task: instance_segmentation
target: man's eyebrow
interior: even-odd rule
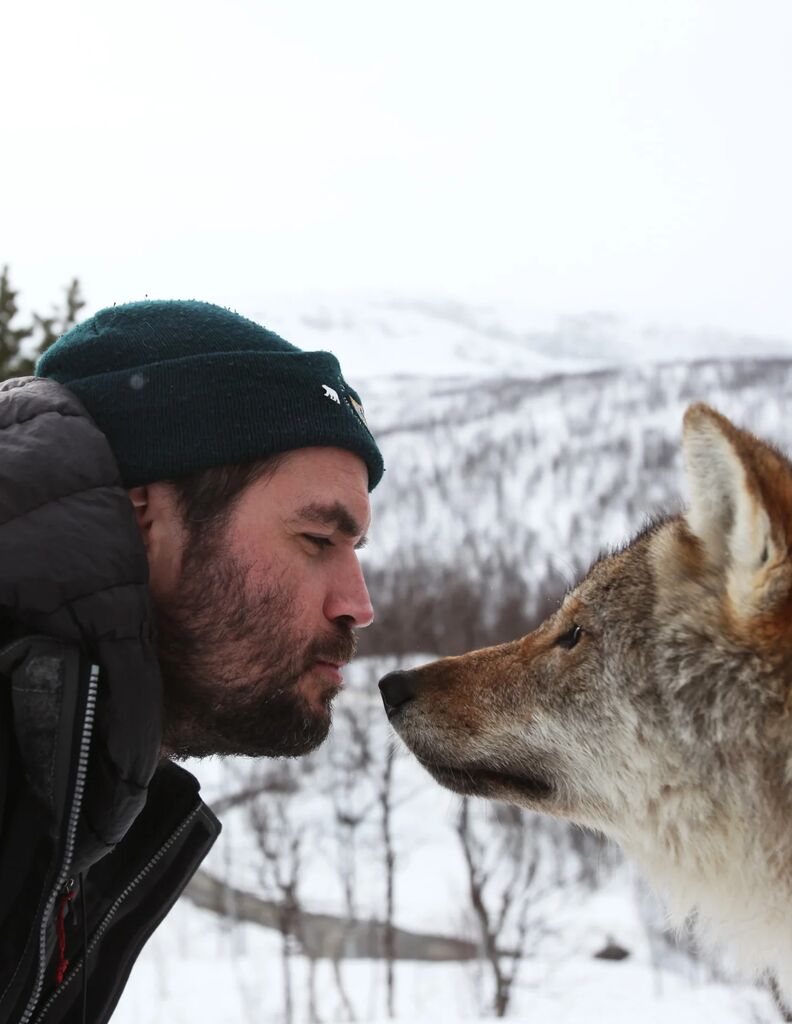
[[[333,503],[310,503],[300,508],[295,515],[295,519],[319,522],[327,526],[334,526],[344,535],[350,537],[361,536],[355,548],[363,548],[367,542],[367,537],[363,535],[361,526],[353,515],[339,500]]]

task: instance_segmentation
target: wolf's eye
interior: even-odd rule
[[[568,650],[574,648],[582,637],[584,631],[582,627],[578,625],[574,625],[565,633],[559,636],[554,645]]]

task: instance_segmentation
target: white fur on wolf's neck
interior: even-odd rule
[[[735,953],[739,964],[757,976],[771,968],[787,1000],[792,1000],[792,892],[781,889],[764,850],[737,813],[719,822],[712,817],[711,799],[693,790],[679,790],[668,787],[654,800],[650,800],[641,821],[636,813],[635,828],[614,831],[614,837],[628,854],[643,866],[650,883],[665,900],[672,926],[681,927],[692,918],[695,932],[705,947],[724,947]]]

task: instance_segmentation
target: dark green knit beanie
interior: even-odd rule
[[[344,380],[337,359],[330,352],[304,352],[261,326],[220,306],[198,301],[146,301],[106,308],[66,333],[43,354],[36,367],[37,376],[55,379],[76,394],[109,440],[126,487],[190,475],[215,466],[239,464],[289,450],[313,446],[335,446],[357,453],[367,466],[371,491],[384,473],[381,453],[365,422],[359,396]]]

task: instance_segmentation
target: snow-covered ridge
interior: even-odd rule
[[[792,357],[792,338],[774,338],[724,331],[717,328],[638,324],[610,313],[596,312],[561,317],[541,324],[525,302],[477,304],[436,297],[352,294],[273,299],[248,312],[303,349],[328,349],[336,354],[352,384],[380,376],[542,377],[601,368],[708,359]]]

